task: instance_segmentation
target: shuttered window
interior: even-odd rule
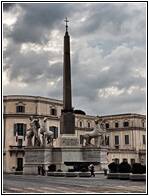
[[[115,136],[115,145],[119,145],[119,136]]]
[[[143,137],[143,144],[146,144],[146,139],[144,134]]]
[[[83,135],[80,135],[80,144],[83,144]]]
[[[16,136],[16,132],[18,132],[18,136],[26,136],[26,124],[22,123],[18,123],[14,124],[14,136]]]
[[[129,135],[125,135],[125,144],[129,144]]]
[[[54,133],[54,139],[58,138],[58,127],[54,126],[50,126],[49,129],[51,131]]]

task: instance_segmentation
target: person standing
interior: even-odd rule
[[[43,164],[41,168],[42,173],[43,177],[45,175],[45,171],[44,166]]]
[[[38,165],[38,175],[42,174],[40,173],[41,167],[42,166]]]
[[[94,169],[94,165],[92,163],[89,167],[89,169],[91,173],[91,178],[92,176],[95,177]]]

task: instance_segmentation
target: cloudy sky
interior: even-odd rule
[[[40,96],[63,100],[62,84],[63,78],[63,39],[65,32],[65,17],[69,19],[68,28],[71,41],[71,63],[72,85],[72,102],[74,108],[83,110],[89,115],[106,115],[128,113],[133,113],[146,114],[146,3],[140,2],[126,3],[122,2],[112,3],[107,2],[103,3],[74,3],[70,2],[66,3],[44,3],[40,2],[36,3],[3,3],[3,95],[27,95]]]

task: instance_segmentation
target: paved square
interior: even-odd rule
[[[34,193],[47,194],[45,193],[53,194],[51,193],[56,194],[56,193],[60,194],[65,193],[65,194],[74,193],[78,194],[80,193],[93,194],[108,193],[106,194],[118,193],[122,194],[122,193],[126,194],[131,193],[137,193],[137,194],[141,193],[145,194],[146,192],[146,182],[144,181],[118,180],[120,179],[107,179],[106,175],[100,174],[99,174],[94,177],[85,178],[83,177],[53,177],[49,176],[29,175],[20,175],[8,174],[4,174],[3,177],[3,192],[6,193]]]

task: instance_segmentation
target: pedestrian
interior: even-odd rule
[[[43,164],[41,168],[42,172],[43,177],[45,174],[45,170]]]
[[[40,171],[41,169],[40,165],[38,165],[38,175],[40,175]]]
[[[89,169],[91,173],[91,178],[92,176],[95,177],[94,169],[94,165],[92,163],[89,167]]]

